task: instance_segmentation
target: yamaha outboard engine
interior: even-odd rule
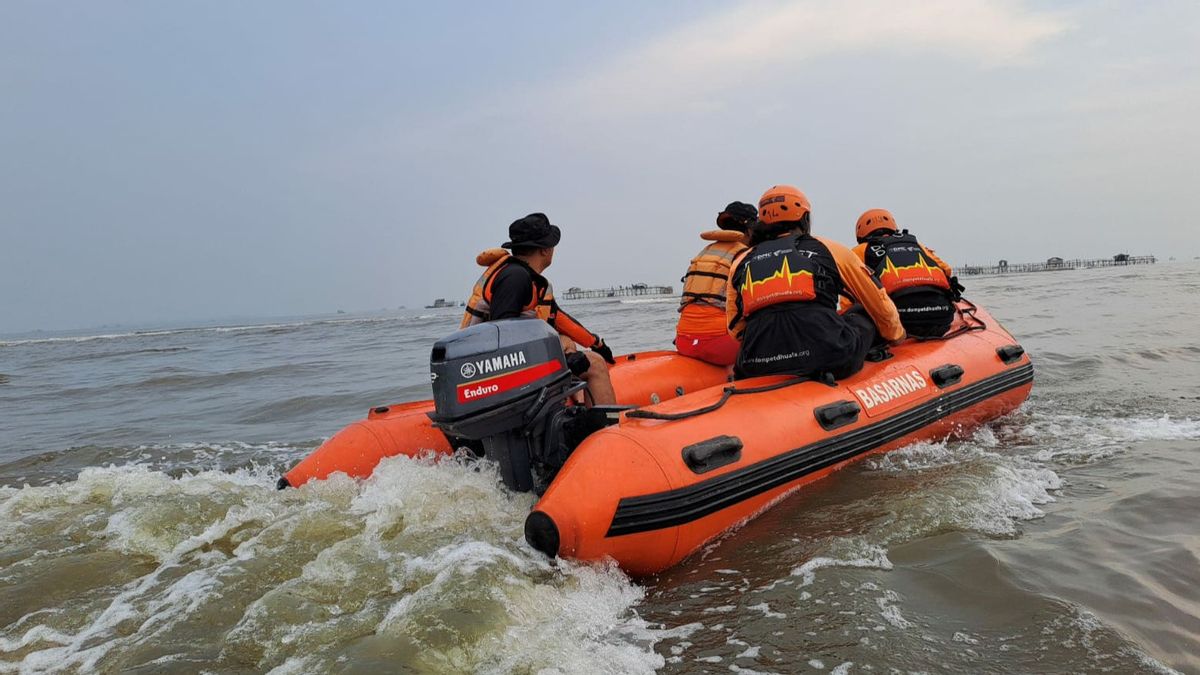
[[[481,441],[487,458],[497,463],[506,486],[515,491],[544,491],[547,470],[556,471],[582,435],[590,434],[571,422],[574,418],[593,419],[597,416],[582,408],[575,412],[563,406],[566,398],[586,385],[573,379],[557,333],[541,319],[509,319],[479,324],[459,331],[435,343],[431,357],[431,372],[436,412],[429,414],[435,425],[452,438]]]

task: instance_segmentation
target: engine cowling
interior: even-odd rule
[[[573,381],[558,335],[547,323],[538,319],[510,319],[479,324],[459,331],[435,343],[431,356],[431,370],[435,407],[429,418],[450,437],[482,442],[487,458],[497,462],[506,485],[512,490],[527,491],[534,489],[531,459],[539,450],[552,417],[562,411],[564,399],[584,385]]]

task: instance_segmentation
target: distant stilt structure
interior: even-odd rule
[[[655,286],[644,284],[633,284],[628,286],[620,286],[601,289],[584,289],[577,287],[572,287],[562,294],[563,300],[591,299],[596,298],[640,296],[674,295],[673,286]]]
[[[963,276],[999,275],[1051,271],[1058,271],[1134,265],[1154,264],[1158,261],[1154,255],[1140,256],[1131,256],[1127,254],[1119,254],[1110,258],[1065,260],[1058,257],[1053,257],[1042,263],[1010,263],[1003,259],[995,266],[967,265],[956,268],[956,272]]]

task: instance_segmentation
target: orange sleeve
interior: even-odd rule
[[[922,249],[927,256],[935,262],[948,278],[954,275],[951,267],[936,255],[934,251],[922,245]]]
[[[843,313],[854,305],[854,299],[844,294],[839,296],[839,305],[838,312]],[[861,243],[851,250],[851,253],[861,261],[865,261],[865,254],[867,243]]]
[[[882,337],[890,342],[901,340],[906,334],[895,305],[862,261],[853,253],[842,245],[821,237],[814,237],[824,244],[834,258],[843,282],[849,291],[864,307],[875,323]]]
[[[586,348],[591,348],[597,346],[600,340],[599,336],[589,331],[580,323],[555,304],[555,312],[552,325],[558,333],[567,337]]]
[[[741,303],[741,297],[738,287],[740,281],[739,277],[744,259],[752,249],[747,248],[735,257],[731,264],[729,280],[726,286],[726,324],[730,335],[736,340],[740,342],[745,330],[745,319]]]

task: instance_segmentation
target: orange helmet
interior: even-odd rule
[[[776,185],[764,192],[759,202],[759,219],[762,223],[769,224],[801,220],[811,209],[809,200],[798,188],[788,185]]]
[[[877,230],[882,229],[897,232],[897,227],[894,218],[890,212],[884,209],[870,209],[863,213],[859,218],[856,225],[856,237],[859,242],[865,241],[868,236]]]

